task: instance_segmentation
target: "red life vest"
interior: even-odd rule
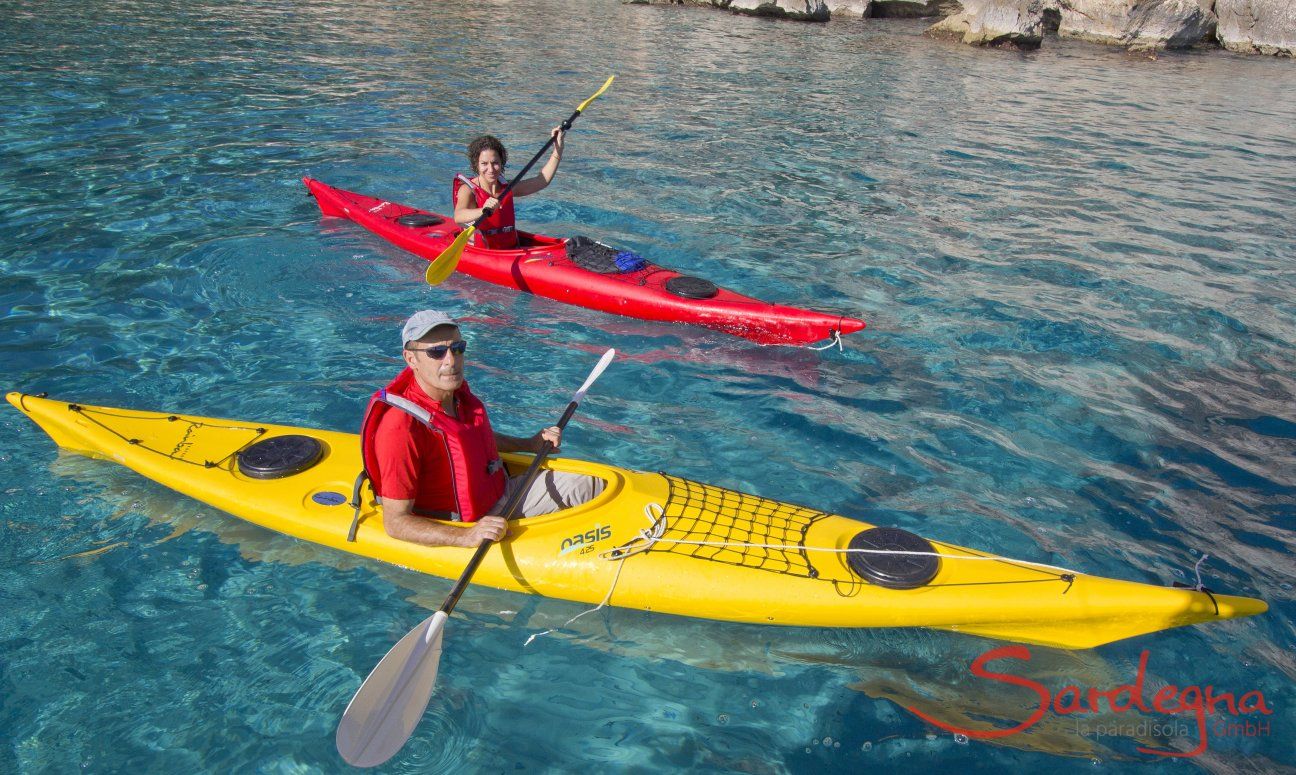
[[[507,477],[494,440],[494,434],[483,404],[470,391],[466,382],[456,392],[458,419],[452,418],[439,408],[432,412],[402,395],[414,384],[414,373],[407,367],[386,388],[374,392],[367,407],[360,434],[363,465],[372,482],[373,491],[380,494],[382,472],[377,468],[374,447],[379,422],[386,412],[394,408],[407,413],[429,430],[429,437],[422,453],[437,456],[438,477],[442,468],[451,485],[450,492],[433,504],[420,504],[420,511],[432,510],[437,515],[471,523],[485,515],[504,493]]]
[[[509,195],[499,205],[488,218],[484,219],[478,226],[473,236],[477,245],[490,249],[510,249],[517,248],[519,243],[515,227],[515,217],[513,196]],[[454,178],[452,189],[452,205],[457,206],[458,192],[463,185],[468,185],[474,194],[477,207],[481,207],[492,196],[461,173]]]

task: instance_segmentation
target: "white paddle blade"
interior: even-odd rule
[[[614,358],[616,353],[615,349],[609,348],[602,357],[583,384],[573,397],[572,402],[578,404],[582,401],[588,390],[605,370]]]
[[[434,688],[440,661],[444,628],[448,617],[444,612],[438,611],[406,634],[378,663],[353,697],[342,717],[336,733],[337,749],[344,760],[355,767],[373,767],[387,761],[401,749],[423,716]]]

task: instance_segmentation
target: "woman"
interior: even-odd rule
[[[470,178],[461,174],[456,176],[453,183],[454,220],[465,227],[480,218],[486,209],[491,210],[491,215],[479,224],[474,236],[478,245],[492,249],[509,249],[518,247],[513,199],[533,194],[545,188],[552,180],[560,164],[565,132],[560,127],[552,129],[553,151],[538,175],[516,182],[502,206],[499,199],[508,185],[502,174],[509,154],[498,139],[489,135],[478,137],[468,145],[468,157],[477,177]]]

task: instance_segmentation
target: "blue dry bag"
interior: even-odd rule
[[[622,272],[632,272],[643,268],[647,265],[645,259],[632,251],[623,251],[617,253],[615,257],[615,263],[618,269]]]

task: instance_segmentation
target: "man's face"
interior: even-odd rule
[[[456,343],[463,342],[459,329],[453,326],[438,326],[418,340],[408,343],[402,355],[423,385],[452,392],[463,383],[464,354],[455,352]]]

